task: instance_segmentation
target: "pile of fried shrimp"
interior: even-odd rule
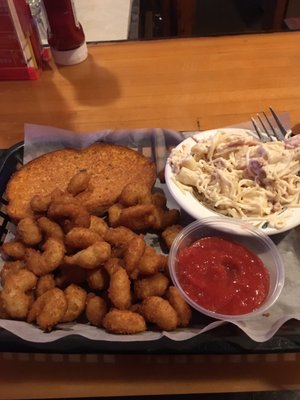
[[[86,323],[115,334],[135,334],[151,329],[165,330],[169,331],[188,326],[191,319],[191,309],[171,282],[168,271],[168,256],[145,243],[145,234],[149,232],[157,234],[166,249],[170,248],[173,241],[182,228],[179,222],[179,210],[168,209],[164,193],[155,191],[137,183],[131,183],[124,187],[116,203],[109,207],[107,213],[102,216],[91,215],[80,202],[78,195],[86,189],[90,178],[87,171],[82,170],[72,177],[65,191],[57,189],[47,196],[35,195],[31,201],[32,216],[20,220],[16,225],[16,233],[14,239],[3,244],[1,248],[2,257],[5,261],[0,276],[2,288],[0,294],[0,318],[25,321],[36,325],[45,332],[50,332],[60,323],[71,322]]]

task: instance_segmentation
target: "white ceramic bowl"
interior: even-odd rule
[[[196,198],[192,192],[182,190],[175,182],[175,175],[168,161],[165,168],[165,178],[168,189],[170,193],[179,206],[187,213],[194,218],[197,219],[209,217],[217,217],[222,215],[216,211],[207,207]],[[300,207],[297,208],[290,208],[283,212],[282,212],[281,216],[285,218],[285,224],[282,228],[278,229],[270,227],[266,221],[257,222],[257,221],[250,222],[268,235],[272,235],[284,232],[300,225]],[[206,139],[216,134],[219,130],[210,130],[201,132],[192,136],[197,140]],[[179,144],[176,148],[184,148],[187,150],[191,149],[195,144],[195,140],[190,137]],[[235,128],[229,128],[227,129],[222,129],[223,132],[228,132],[233,133],[242,131],[257,138],[253,131]],[[232,217],[223,216],[224,218],[233,219]]]
[[[210,217],[193,222],[187,226],[179,233],[171,247],[169,255],[169,269],[172,281],[179,290],[187,302],[196,310],[204,314],[217,319],[229,321],[240,321],[260,315],[266,312],[277,300],[283,288],[285,276],[283,263],[277,248],[271,239],[259,230],[244,222],[231,219],[215,218]],[[237,315],[226,315],[211,311],[201,306],[191,299],[182,287],[178,275],[178,256],[181,251],[195,242],[200,239],[209,236],[216,236],[242,245],[260,258],[269,272],[269,290],[267,296],[262,304],[256,309],[250,313]]]

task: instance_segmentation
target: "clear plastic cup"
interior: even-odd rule
[[[284,286],[285,274],[283,262],[276,246],[270,238],[259,230],[244,222],[220,217],[209,217],[201,220],[194,221],[183,229],[176,238],[171,247],[169,255],[169,269],[171,278],[174,284],[179,290],[184,298],[193,308],[202,313],[213,318],[222,320],[233,321],[248,319],[265,313],[277,300]],[[178,255],[181,250],[191,245],[196,241],[207,236],[216,236],[243,245],[259,257],[263,262],[269,273],[270,280],[269,283],[269,291],[265,300],[259,307],[250,313],[237,315],[227,315],[218,313],[207,309],[194,302],[186,293],[181,286],[177,276],[178,266]]]

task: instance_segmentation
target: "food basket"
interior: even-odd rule
[[[167,337],[163,337],[157,340],[124,342],[114,341],[100,341],[88,339],[76,334],[47,343],[41,343],[29,342],[4,329],[0,328],[0,351],[19,352],[68,353],[135,354],[234,354],[295,352],[300,350],[300,323],[292,320],[282,326],[272,338],[265,342],[261,343],[252,340],[237,327],[231,324],[224,324],[215,329],[208,331],[187,340],[175,341]],[[5,197],[5,188],[10,177],[22,163],[24,146],[23,141],[6,150],[2,150],[0,154],[0,194],[1,198],[0,211],[0,241],[3,242],[6,236],[9,219],[5,211],[6,202]],[[201,316],[203,323],[211,322],[208,317]]]

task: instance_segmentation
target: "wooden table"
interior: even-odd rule
[[[267,34],[209,38],[179,39],[160,41],[113,43],[89,47],[89,59],[80,65],[58,69],[54,66],[43,72],[40,79],[36,81],[14,82],[0,82],[0,147],[10,146],[23,138],[23,123],[47,124],[79,131],[88,131],[106,128],[131,128],[160,127],[187,130],[207,129],[226,126],[248,120],[250,116],[267,109],[270,104],[278,111],[288,111],[294,124],[300,121],[300,32],[290,33]]]
[[[0,147],[5,148],[23,139],[23,123],[46,124],[82,132],[111,128],[165,127],[180,130],[193,130],[215,128],[239,123],[272,105],[276,111],[288,111],[295,126],[300,120],[300,32],[275,34],[174,40],[107,44],[90,47],[88,60],[80,65],[58,69],[53,65],[43,72],[39,80],[30,82],[0,82]],[[0,357],[0,399],[17,398],[39,398],[153,394],[298,389],[299,385],[300,354],[283,354],[220,356],[130,356],[120,355],[112,356],[90,355],[74,356],[2,353]]]

